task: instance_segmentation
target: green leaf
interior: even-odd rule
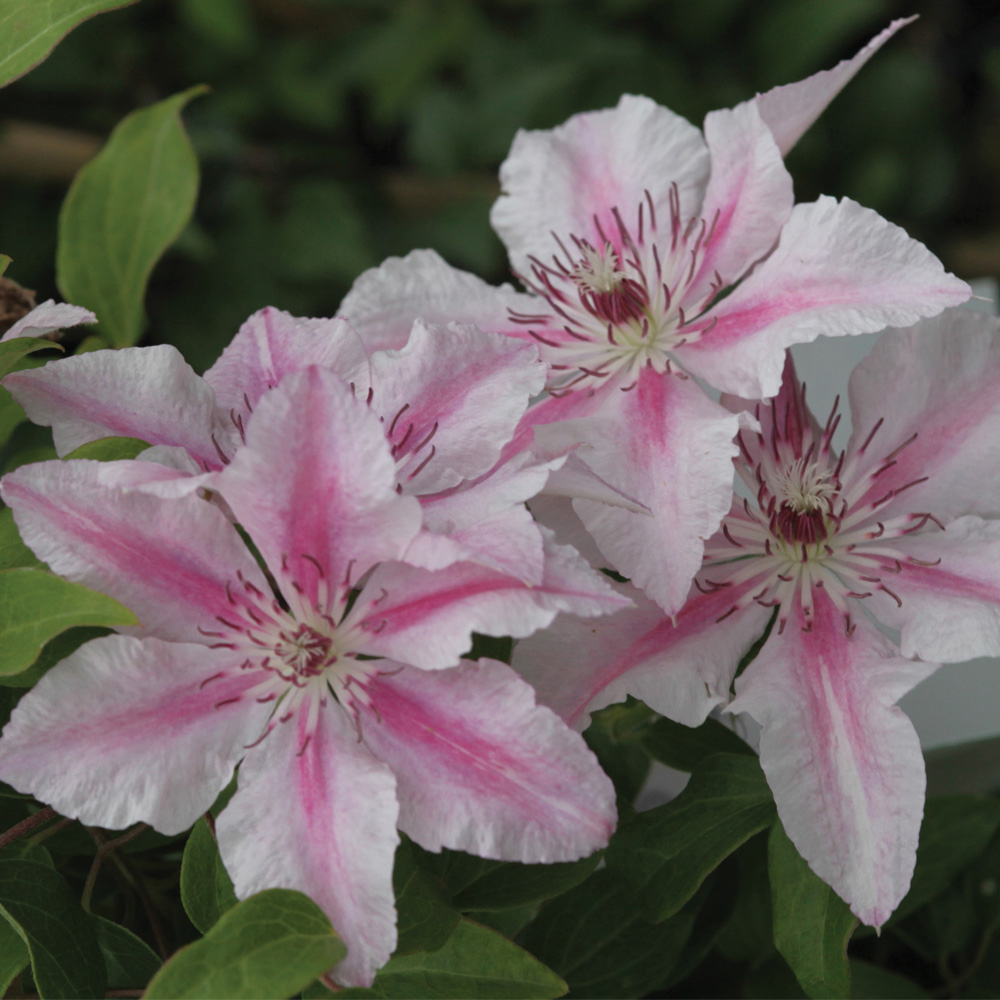
[[[16,674],[32,665],[48,640],[69,628],[82,625],[107,626],[139,624],[137,618],[114,599],[40,569],[30,568],[16,568],[0,571],[0,674]]]
[[[132,437],[118,437],[110,436],[83,444],[63,457],[67,460],[72,459],[88,459],[100,461],[110,461],[135,459],[137,455],[150,447],[148,443]]]
[[[981,855],[1000,826],[1000,799],[977,795],[930,796],[925,804],[914,874],[909,891],[891,917],[888,926],[900,922],[946,889],[960,873]]]
[[[640,997],[663,984],[681,959],[695,922],[697,906],[693,905],[666,921],[656,924],[643,921],[631,889],[615,872],[605,869],[596,872],[592,878],[551,902],[522,933],[520,939],[524,946],[567,980],[573,998]]]
[[[17,688],[32,688],[47,671],[67,657],[79,647],[92,639],[111,634],[111,629],[101,627],[80,626],[68,629],[51,639],[44,647],[36,660],[28,669],[12,675],[0,675],[0,687]]]
[[[851,991],[849,995],[854,1000],[925,1000],[929,995],[910,979],[884,968],[856,959],[850,959],[850,969]]]
[[[155,264],[186,226],[193,211],[198,188],[198,163],[179,116],[184,105],[207,88],[198,86],[131,114],[117,126],[100,154],[78,172],[60,212],[57,258],[57,282],[64,299],[91,309],[98,316],[100,336],[119,348],[137,343],[144,321],[143,302],[148,279]]]
[[[33,976],[42,998],[103,997],[106,987],[106,971],[93,924],[63,878],[49,866],[32,860],[1,860],[0,865],[0,913],[16,931],[28,950]]]
[[[345,990],[335,995],[339,998],[375,997],[391,1000],[416,997],[433,997],[442,1000],[473,998],[480,1000],[504,1000],[509,997],[542,999],[559,997],[567,991],[562,979],[526,951],[493,930],[462,918],[443,947],[436,951],[392,958],[377,975],[371,990]]]
[[[5,273],[11,262],[11,258],[4,254],[0,254],[0,278]]]
[[[739,869],[731,913],[715,944],[719,953],[732,963],[755,963],[774,948],[772,929],[771,893],[767,861],[767,832],[754,837],[735,853]]]
[[[651,764],[650,756],[641,743],[642,737],[655,717],[654,713],[642,702],[630,697],[625,703],[612,705],[594,714],[592,722],[584,734],[585,740],[614,784],[619,801],[619,811],[624,812],[622,805],[632,803],[647,778]]]
[[[189,918],[196,928],[204,935],[215,925],[222,915],[236,905],[237,901],[231,880],[223,865],[216,840],[203,817],[196,822],[188,839],[183,853],[180,876],[180,891],[182,903]]]
[[[13,980],[28,966],[30,959],[27,947],[21,937],[11,924],[0,918],[0,996],[5,996]]]
[[[403,955],[415,952],[434,952],[445,944],[460,919],[460,914],[449,904],[443,884],[436,878],[418,867],[415,847],[405,839],[397,849],[393,874],[393,882],[396,896],[398,940],[395,954]]]
[[[731,729],[712,719],[708,719],[698,728],[689,727],[662,717],[643,734],[642,745],[653,758],[668,766],[682,771],[691,772],[707,756],[713,753],[723,753],[753,755],[753,750]]]
[[[13,368],[15,364],[27,355],[43,349],[54,349],[62,351],[62,346],[52,341],[44,338],[22,337],[15,337],[14,339],[0,343],[0,378],[6,376]]]
[[[848,941],[858,921],[833,890],[814,874],[788,837],[779,821],[772,826],[768,844],[768,863],[771,886],[774,940],[778,948],[809,998],[835,998],[849,996],[851,983],[846,949]]]
[[[134,0],[28,0],[5,0],[0,11],[0,86],[6,85],[24,74],[45,59],[64,36],[83,21],[97,14],[130,5]]]
[[[622,873],[637,889],[647,919],[658,921],[672,916],[691,898],[709,873],[724,859],[748,839],[771,824],[775,815],[772,797],[757,758],[743,755],[715,754],[708,757],[695,769],[686,788],[674,801],[640,814],[622,826],[612,840],[607,853],[608,866]]]
[[[151,981],[144,996],[149,1000],[159,1000],[210,997],[222,1000],[284,999],[298,992],[344,957],[346,949],[325,915],[314,902],[302,893],[285,889],[268,889],[239,903],[221,917],[204,937],[176,953]]]
[[[121,990],[143,989],[162,965],[161,961],[148,945],[129,930],[100,916],[93,915],[98,941],[105,960],[108,980],[108,989]]]
[[[579,861],[547,864],[525,864],[487,860],[462,852],[444,850],[439,854],[419,852],[419,863],[442,881],[450,894],[453,905],[461,910],[500,910],[536,904],[560,894],[585,880],[596,868],[602,856],[600,851]]]
[[[22,541],[13,518],[13,514],[10,508],[2,508],[0,512],[0,570],[12,568],[42,566],[40,562]]]

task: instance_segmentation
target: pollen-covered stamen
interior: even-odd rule
[[[337,657],[332,639],[329,635],[324,635],[305,623],[299,623],[295,630],[282,630],[279,634],[279,641],[275,644],[274,653],[282,665],[278,667],[287,679],[298,685],[309,678],[319,676],[329,666],[336,662]]]
[[[611,208],[612,229],[608,233],[598,215],[593,216],[594,242],[576,234],[565,240],[553,233],[557,251],[548,262],[533,256],[531,276],[521,276],[526,285],[547,301],[548,309],[534,314],[511,312],[511,320],[526,327],[542,346],[542,354],[557,374],[549,388],[561,392],[588,385],[617,374],[628,387],[647,364],[660,373],[681,375],[669,352],[709,331],[715,322],[703,315],[724,284],[718,274],[707,284],[702,275],[706,252],[714,236],[715,224],[696,217],[683,221],[676,184],[671,188],[669,232],[658,233],[655,207],[649,191],[637,208],[635,226],[627,226],[618,207]]]

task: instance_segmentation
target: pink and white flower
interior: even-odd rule
[[[92,324],[97,322],[97,318],[93,312],[85,308],[67,303],[58,303],[50,299],[34,308],[11,326],[0,338],[0,343],[22,337],[45,337],[59,330],[83,324]]]
[[[417,252],[362,276],[341,307],[367,344],[392,345],[415,317],[446,314],[486,329],[536,340],[550,368],[549,398],[533,408],[522,431],[527,442],[534,424],[543,446],[564,449],[574,443],[595,475],[653,511],[652,517],[582,499],[575,506],[603,552],[668,612],[678,610],[704,553],[702,541],[714,532],[729,506],[729,466],[739,421],[704,395],[692,375],[725,392],[761,399],[778,392],[785,348],[823,335],[850,335],[911,323],[968,299],[969,289],[905,232],[849,199],[793,205],[792,182],[781,157],[862,64],[905,22],[897,20],[854,58],[825,73],[706,116],[704,132],[647,98],[625,95],[614,109],[578,114],[552,131],[520,131],[501,170],[502,194],[491,217],[529,294],[494,288],[452,269],[430,251]]]
[[[832,447],[836,411],[822,427],[811,415],[789,359],[779,396],[753,406],[760,433],[740,432],[738,468],[751,499],[735,498],[719,532],[706,544],[705,560],[683,608],[672,622],[632,587],[621,587],[638,605],[585,629],[566,619],[517,647],[514,664],[538,688],[540,700],[582,727],[590,711],[632,693],[679,722],[697,726],[714,706],[747,713],[763,726],[759,753],[785,829],[811,867],[841,895],[864,923],[882,925],[905,893],[912,874],[923,803],[924,773],[918,738],[896,701],[943,662],[1000,654],[1000,391],[1000,322],[958,309],[906,331],[889,331],[850,377],[853,435],[843,453]],[[774,620],[760,654],[735,681],[735,699],[730,694],[738,662]],[[900,632],[898,647],[871,624],[870,617]],[[573,670],[559,666],[567,648],[573,650]]]
[[[256,544],[276,590],[219,507],[190,494],[171,499],[117,487],[134,463],[56,462],[23,467],[3,479],[2,491],[26,543],[58,573],[115,596],[133,608],[142,625],[86,644],[43,677],[18,705],[0,741],[2,779],[88,824],[119,828],[142,819],[167,834],[182,831],[212,804],[239,764],[239,789],[218,819],[219,848],[240,897],[274,885],[300,889],[318,901],[348,945],[348,956],[332,973],[344,984],[368,984],[395,947],[396,934],[391,877],[397,826],[425,848],[469,850],[486,857],[535,862],[577,859],[605,845],[615,823],[614,790],[583,741],[546,708],[536,706],[531,688],[502,662],[461,660],[474,632],[525,637],[563,610],[597,616],[624,603],[576,553],[544,539],[543,574],[537,585],[466,560],[432,572],[400,562],[422,527],[421,503],[398,489],[398,463],[377,416],[335,374],[313,366],[287,376],[259,399],[244,429],[246,441],[209,481]]]

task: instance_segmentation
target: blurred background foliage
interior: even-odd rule
[[[647,94],[699,124],[706,112],[827,67],[852,53],[895,16],[922,15],[876,56],[805,137],[788,159],[800,201],[825,193],[851,196],[904,226],[965,277],[1000,274],[1000,6],[959,0],[483,0],[145,0],[98,17],[69,34],[46,62],[4,90],[0,104],[0,248],[15,259],[8,276],[37,291],[39,301],[55,295],[53,268],[58,210],[72,176],[127,113],[203,81],[213,90],[188,106],[184,117],[203,169],[197,216],[154,274],[147,299],[148,342],[174,342],[199,371],[211,363],[247,314],[268,303],[302,315],[330,315],[360,270],[419,246],[433,246],[451,262],[495,282],[507,276],[503,248],[488,226],[488,209],[499,191],[496,174],[517,128],[551,128],[576,111],[612,105],[626,91]]]

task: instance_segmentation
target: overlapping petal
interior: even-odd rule
[[[795,205],[775,251],[711,311],[716,324],[699,339],[681,347],[676,353],[690,371],[723,391],[748,398],[773,396],[779,389],[785,349],[792,344],[808,342],[821,335],[851,335],[875,331],[887,326],[905,326],[967,300],[970,286],[944,271],[938,259],[901,229],[849,199],[837,200],[824,196],[814,203]]]
[[[343,594],[379,560],[399,558],[421,525],[418,500],[397,494],[395,467],[379,422],[346,384],[325,369],[312,368],[289,375],[260,401],[247,428],[247,443],[213,482],[258,547],[290,601],[297,592],[307,605],[326,604],[320,588]]]
[[[533,690],[504,664],[483,658],[443,671],[429,672],[408,668],[376,678],[367,688],[371,709],[362,713],[364,741],[379,758],[390,765],[399,782],[400,828],[425,848],[434,851],[447,847],[491,858],[532,863],[576,860],[606,845],[616,820],[614,788],[579,735],[571,731],[547,708],[536,706]]]
[[[57,330],[84,324],[97,323],[97,317],[93,312],[85,308],[66,303],[57,303],[53,300],[48,300],[32,310],[11,326],[0,338],[0,342],[6,341],[21,337],[43,337]]]
[[[0,489],[4,502],[10,506],[24,542],[58,574],[112,596],[133,611],[142,623],[133,632],[183,642],[205,640],[198,627],[215,627],[215,617],[228,615],[232,606],[225,587],[240,573],[263,592],[269,590],[265,578],[234,528],[218,508],[193,495],[167,500],[141,492],[120,489],[121,471],[130,472],[136,464],[77,460],[46,462],[23,466],[4,478]]]
[[[846,901],[862,922],[878,927],[883,924],[910,886],[923,807],[925,776],[918,736],[895,701],[933,671],[937,665],[904,659],[866,620],[858,620],[853,636],[845,634],[842,616],[822,590],[817,592],[811,631],[798,611],[781,636],[773,633],[756,659],[736,681],[737,696],[728,710],[748,713],[763,726],[759,754],[784,828],[812,869]]]
[[[0,741],[0,778],[54,807],[61,814],[88,824],[117,830],[142,820],[166,835],[186,830],[213,802],[230,780],[246,745],[260,735],[269,709],[245,694],[260,678],[260,672],[242,672],[234,652],[192,644],[110,635],[90,641],[49,671],[17,705]]]
[[[376,970],[389,959],[396,941],[394,897],[391,878],[394,852],[398,842],[396,784],[390,769],[374,758],[358,737],[346,714],[332,701],[320,709],[315,728],[306,744],[308,714],[302,711],[290,722],[276,727],[259,746],[250,751],[240,768],[238,790],[216,822],[220,853],[240,898],[273,887],[296,889],[308,895],[325,911],[349,952],[332,972],[339,982],[348,985],[370,986]]]

